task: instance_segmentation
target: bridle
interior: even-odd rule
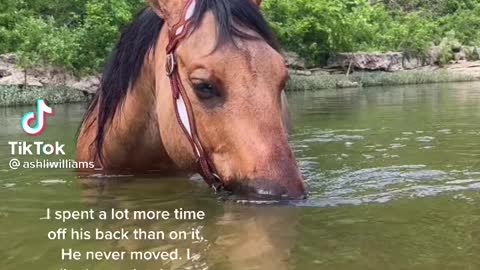
[[[222,179],[220,178],[212,161],[208,154],[203,147],[198,135],[194,116],[191,103],[187,95],[178,71],[178,67],[175,52],[179,44],[191,32],[192,19],[196,6],[197,0],[189,0],[185,7],[179,22],[169,30],[169,43],[166,50],[167,57],[166,60],[166,69],[170,82],[172,93],[174,108],[177,120],[184,133],[191,145],[199,166],[201,175],[207,184],[213,188],[216,192],[220,191],[223,187]]]

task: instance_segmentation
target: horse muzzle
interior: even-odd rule
[[[290,182],[289,180],[282,181],[260,178],[256,179],[247,179],[230,181],[224,185],[225,189],[231,192],[235,195],[243,198],[257,200],[255,199],[268,200],[303,200],[307,198],[307,194],[302,181],[294,181]]]

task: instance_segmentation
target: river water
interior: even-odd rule
[[[67,170],[10,170],[7,165],[11,158],[8,140],[32,140],[22,133],[18,124],[22,115],[31,108],[0,109],[0,268],[5,270],[50,269],[138,269],[379,269],[480,269],[480,83],[475,83],[449,84],[290,93],[291,112],[295,125],[291,140],[306,179],[310,195],[308,200],[284,205],[259,205],[243,204],[217,197],[202,182],[185,179],[162,179],[154,177],[119,177],[103,178],[95,176],[80,180],[74,172]],[[86,210],[90,209],[171,210],[180,208],[205,211],[207,218],[202,221],[188,222],[174,221],[88,221],[60,223],[56,221],[41,220],[47,208]],[[145,230],[184,230],[199,229],[205,239],[197,241],[137,241],[129,240],[101,241],[47,240],[47,233],[62,227],[87,230],[112,230],[141,228]],[[167,251],[190,248],[194,258],[170,262],[152,261],[61,261],[61,248],[85,251]],[[86,105],[55,105],[56,114],[41,139],[48,142],[59,141],[67,144],[66,155],[74,157],[74,138]]]

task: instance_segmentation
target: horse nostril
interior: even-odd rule
[[[305,190],[291,190],[276,181],[268,180],[239,180],[234,182],[226,187],[236,195],[243,196],[250,198],[275,199],[286,200],[301,200],[306,198]]]

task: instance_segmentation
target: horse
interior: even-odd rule
[[[149,0],[148,5],[123,32],[103,72],[101,84],[84,117],[77,140],[77,161],[95,162],[96,169],[108,173],[125,172],[185,175],[199,173],[210,186],[244,196],[281,199],[304,199],[306,195],[304,180],[288,140],[287,115],[287,105],[284,91],[288,78],[288,71],[277,40],[260,9],[262,0]]]

